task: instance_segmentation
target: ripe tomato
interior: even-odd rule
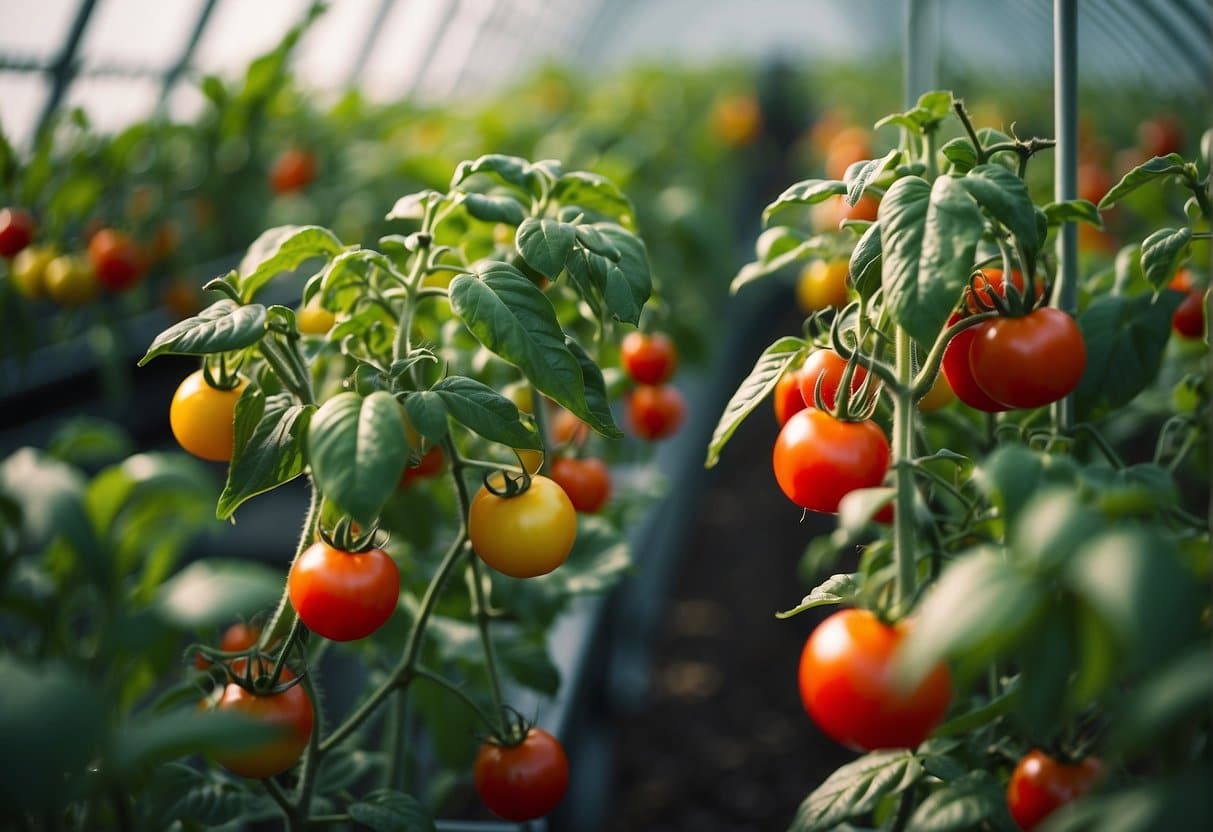
[[[315,301],[297,309],[296,314],[296,320],[299,331],[304,334],[315,335],[323,335],[331,329],[335,322],[335,315]]]
[[[256,643],[260,636],[260,629],[242,622],[231,625],[224,633],[219,644],[220,649],[225,652],[235,652],[249,649]],[[195,655],[194,665],[200,670],[204,670],[211,665],[211,661],[200,653]]]
[[[22,296],[31,299],[42,297],[46,294],[45,272],[47,267],[57,256],[57,252],[53,246],[27,246],[16,255],[11,267],[11,277],[13,285]]]
[[[414,466],[406,468],[402,475],[400,486],[405,487],[416,481],[433,477],[443,470],[445,458],[441,447],[436,446],[429,449]]]
[[[535,819],[548,814],[559,804],[567,791],[569,774],[567,757],[559,741],[541,729],[532,727],[519,745],[505,746],[489,741],[481,745],[474,764],[474,779],[477,791],[484,805],[502,819],[518,822]]]
[[[994,400],[1013,408],[1029,408],[1038,407],[1061,399],[1078,385],[1086,365],[1085,341],[1074,319],[1058,309],[1047,307],[1036,310],[1023,317],[994,319],[978,325],[969,352],[969,363],[973,378],[981,389]]]
[[[982,311],[990,311],[993,307],[991,293],[1002,299],[1006,299],[1006,290],[1003,271],[999,269],[983,269],[973,281],[973,285],[977,287],[977,292],[967,287],[964,293],[965,306],[969,313],[975,314]],[[1024,290],[1024,282],[1022,274],[1017,270],[1012,270],[1011,282],[1021,294]],[[1043,296],[1043,283],[1038,279],[1034,281],[1034,297],[1038,300]],[[979,300],[984,308],[978,305]]]
[[[946,712],[951,696],[951,679],[947,666],[940,663],[913,690],[901,690],[892,678],[891,667],[897,649],[906,634],[903,626],[885,624],[868,610],[848,609],[833,614],[817,626],[806,642],[799,665],[799,689],[805,709],[821,729],[834,740],[856,749],[913,748],[927,738]]]
[[[778,484],[788,498],[803,508],[824,513],[836,513],[842,497],[856,489],[880,486],[890,465],[890,446],[880,427],[870,420],[859,422],[842,421],[817,408],[808,408],[791,417],[781,430],[776,440],[773,453],[773,466]]]
[[[824,164],[826,176],[831,179],[842,180],[848,167],[855,162],[870,159],[872,155],[869,134],[865,128],[853,126],[845,128],[834,135],[829,144]]]
[[[877,220],[879,204],[879,200],[871,194],[865,194],[852,206],[848,205],[841,195],[838,198],[839,202],[838,215],[838,225],[847,220],[859,220],[873,222]]]
[[[599,511],[611,494],[611,480],[609,472],[604,462],[597,458],[559,458],[554,461],[551,467],[551,477],[566,493],[575,509],[580,512],[595,513]]]
[[[292,564],[288,577],[288,591],[292,605],[303,623],[314,632],[332,641],[354,641],[369,636],[388,620],[396,608],[400,592],[399,571],[393,559],[380,548],[361,552],[345,552],[318,540],[301,553]]]
[[[236,403],[248,382],[242,378],[234,388],[225,390],[214,388],[207,382],[201,369],[186,377],[175,392],[170,407],[170,425],[175,438],[184,449],[201,458],[213,461],[230,461],[234,444],[234,412]]]
[[[164,289],[162,297],[162,303],[175,320],[181,320],[196,315],[202,308],[202,301],[201,290],[197,283],[185,277],[178,276],[172,279]]]
[[[36,221],[29,213],[21,209],[13,208],[2,208],[0,212],[0,257],[10,259],[14,257],[31,243],[37,231]]]
[[[1117,183],[1100,163],[1095,161],[1084,161],[1077,166],[1077,194],[1079,198],[1087,200],[1097,205],[1107,192]]]
[[[753,95],[741,93],[724,96],[715,101],[711,114],[711,122],[714,135],[728,146],[736,148],[747,145],[754,141],[762,131],[762,113],[758,102]]]
[[[659,440],[673,435],[681,425],[685,416],[685,400],[680,391],[671,385],[642,385],[635,388],[629,396],[627,404],[628,419],[633,433],[640,438],[648,440]]]
[[[917,407],[920,412],[927,413],[941,409],[951,402],[955,397],[944,373],[939,373],[930,388],[917,403]]]
[[[557,408],[548,423],[553,443],[557,445],[573,444],[578,445],[583,444],[589,437],[590,429],[588,425],[570,411],[563,408]]]
[[[1038,749],[1033,749],[1019,761],[1009,781],[1007,789],[1007,803],[1012,817],[1022,830],[1031,830],[1059,807],[1080,797],[1090,791],[1102,774],[1103,766],[1098,758],[1088,757],[1077,763],[1069,765],[1057,761]]]
[[[838,390],[841,384],[847,361],[831,349],[819,349],[808,356],[798,375],[798,382],[800,394],[807,406],[815,406],[815,389],[819,379],[823,401],[827,408],[834,408]],[[867,374],[863,368],[857,365],[853,371],[850,386],[852,394],[857,393],[862,385]]]
[[[654,385],[663,383],[672,376],[677,366],[678,358],[676,347],[668,336],[663,333],[648,334],[638,331],[631,331],[623,338],[620,348],[620,355],[622,367],[637,384]]]
[[[844,259],[836,259],[831,261],[815,260],[809,263],[802,271],[797,282],[796,295],[799,307],[806,314],[830,307],[843,308],[849,300],[848,287],[849,261]]]
[[[309,150],[301,148],[290,148],[283,152],[275,162],[271,170],[270,181],[272,189],[278,194],[287,194],[301,191],[315,180],[317,169],[317,162],[315,154]]]
[[[299,683],[280,693],[271,695],[258,695],[233,682],[229,681],[215,707],[219,710],[235,712],[278,728],[282,735],[249,748],[213,754],[216,761],[236,775],[257,779],[263,779],[286,771],[298,761],[308,744],[314,724],[313,705],[303,686]],[[242,676],[247,659],[237,659],[232,664],[232,671],[237,676]],[[272,665],[262,659],[258,664],[258,671],[264,674],[271,673]],[[289,670],[284,669],[280,678],[285,682],[295,677]]]
[[[1174,332],[1185,339],[1198,339],[1203,337],[1204,331],[1205,307],[1205,290],[1198,289],[1193,291],[1189,291],[1173,314],[1172,325]]]
[[[98,294],[99,286],[95,279],[88,261],[80,255],[61,255],[50,262],[46,267],[44,274],[44,280],[47,293],[52,300],[63,306],[76,306],[88,303]]]
[[[1170,113],[1160,113],[1153,118],[1140,123],[1137,131],[1139,144],[1148,157],[1164,156],[1170,153],[1182,153],[1184,142],[1183,128],[1176,117]]]
[[[470,505],[468,533],[474,551],[489,566],[511,577],[526,578],[546,574],[554,570],[566,560],[574,544],[577,529],[576,510],[564,490],[553,480],[540,475],[531,477],[530,487],[524,493],[510,497],[499,497],[482,486]],[[501,485],[500,475],[496,475],[495,488]]]
[[[88,254],[98,281],[109,291],[121,291],[128,288],[138,281],[144,272],[144,264],[139,245],[129,236],[113,229],[103,229],[93,236],[88,244]]]
[[[968,406],[984,412],[993,413],[1005,411],[1008,407],[996,401],[983,391],[974,379],[969,363],[969,352],[975,336],[975,326],[953,337],[946,347],[942,361],[943,374],[949,386],[957,397]],[[951,326],[963,317],[958,313],[953,313],[947,321],[947,326]]]
[[[773,392],[774,411],[777,422],[782,426],[797,412],[804,410],[807,405],[800,391],[800,368],[788,368],[777,382]]]

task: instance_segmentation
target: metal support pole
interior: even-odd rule
[[[171,93],[173,87],[189,65],[214,10],[218,0],[205,0],[197,18],[186,45],[178,58],[165,73],[162,82],[162,86],[157,107],[163,109]]]
[[[903,47],[904,104],[907,108],[915,105],[922,94],[934,89],[938,82],[938,6],[936,0],[906,0],[906,22]]]
[[[1058,202],[1075,199],[1077,195],[1078,118],[1078,91],[1077,0],[1054,0],[1054,113],[1056,137],[1056,170],[1054,198]],[[1070,314],[1077,311],[1077,225],[1071,221],[1060,225],[1057,242],[1058,274],[1051,301],[1056,307]],[[1068,396],[1054,404],[1054,426],[1061,431],[1069,430],[1073,420],[1073,400]]]
[[[51,67],[52,86],[37,124],[36,135],[42,131],[61,102],[75,74],[76,56],[80,42],[98,0],[82,0],[60,53]]]
[[[359,82],[369,60],[370,56],[378,44],[391,10],[395,4],[395,0],[381,0],[380,5],[375,13],[364,38],[362,48],[358,51],[355,60],[348,73],[345,84],[345,88],[354,88]]]

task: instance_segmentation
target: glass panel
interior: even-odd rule
[[[66,108],[81,107],[87,115],[92,128],[101,132],[115,132],[135,121],[145,118],[152,112],[160,93],[160,83],[158,79],[140,79],[96,77],[78,77],[69,88],[64,104]]]
[[[451,5],[459,0],[398,0],[389,15],[376,48],[367,63],[361,84],[369,95],[382,99],[398,96],[410,88],[418,74],[422,72],[429,53],[429,45],[446,19]]]
[[[154,69],[167,69],[183,52],[200,10],[201,0],[175,0],[169,3],[162,0],[112,0],[96,5],[81,44],[81,53],[86,67],[97,63],[145,66]]]
[[[38,0],[35,13],[31,12],[29,0],[6,0],[0,32],[0,54],[39,58],[46,60],[52,59],[58,55],[80,4],[80,0]],[[20,12],[12,6],[26,6]]]
[[[345,2],[334,2],[299,45],[294,65],[296,74],[305,85],[327,88],[337,87],[345,84],[360,50],[364,47],[369,28],[379,11],[381,0],[345,0]]]
[[[301,20],[310,0],[238,0],[221,0],[215,9],[196,51],[193,64],[204,73],[231,77],[242,72],[251,60],[273,48],[291,26]]]
[[[48,92],[45,76],[39,73],[26,73],[0,72],[0,129],[12,144],[23,145],[31,138]]]

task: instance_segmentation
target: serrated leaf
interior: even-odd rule
[[[857,163],[848,168],[844,177],[844,183],[848,186],[844,198],[847,204],[853,206],[858,202],[870,181],[887,168],[900,154],[899,150],[893,149],[880,158]]]
[[[595,173],[583,171],[573,171],[565,174],[559,178],[552,190],[552,198],[560,205],[580,208],[630,224],[634,215],[634,209],[631,202],[612,181]]]
[[[350,818],[358,824],[369,827],[376,832],[435,832],[436,828],[434,822],[420,802],[410,794],[384,789],[379,789],[368,794],[365,799],[350,805],[347,810]]]
[[[479,381],[464,376],[452,376],[442,380],[432,387],[431,391],[441,399],[448,413],[461,424],[488,440],[504,444],[511,448],[543,450],[543,442],[537,431],[524,425],[520,420],[520,411],[512,401]]]
[[[217,771],[210,769],[198,770],[182,763],[170,762],[156,768],[151,775],[152,781],[147,791],[150,828],[168,829],[176,822],[188,822],[204,824],[208,827],[217,828],[234,821],[250,822],[281,817],[279,810],[268,796],[258,796]]]
[[[550,279],[555,280],[564,268],[576,241],[576,228],[571,224],[551,219],[528,217],[518,227],[515,237],[515,244],[518,252],[529,266]]]
[[[261,304],[241,305],[230,299],[223,299],[202,310],[198,315],[181,321],[158,335],[137,365],[142,366],[155,357],[162,354],[205,355],[245,348],[258,342],[266,332],[267,309]]]
[[[801,338],[785,337],[775,342],[760,355],[753,368],[732,396],[714,430],[708,449],[705,467],[710,468],[717,464],[721,451],[741,423],[774,388],[780,378],[786,370],[805,355],[807,344]]]
[[[307,451],[314,481],[322,495],[356,522],[368,527],[376,520],[383,505],[396,489],[406,464],[410,448],[400,407],[391,394],[377,390],[364,398],[354,392],[341,393],[325,402],[313,415],[308,434]]]
[[[1084,222],[1102,230],[1104,226],[1102,218],[1096,206],[1088,200],[1082,199],[1075,199],[1061,202],[1052,202],[1045,205],[1043,209],[1047,224],[1051,226],[1056,226],[1066,222]]]
[[[322,257],[327,258],[334,256],[343,250],[342,244],[328,229],[318,226],[282,226],[264,231],[252,244],[241,261],[238,271],[240,276],[238,286],[242,298],[249,302],[267,282],[281,273],[294,270],[309,260]]]
[[[469,214],[477,219],[488,222],[500,222],[516,227],[526,219],[526,211],[523,205],[515,198],[511,196],[501,196],[470,193],[464,196],[463,203]]]
[[[852,251],[849,266],[849,272],[851,283],[856,292],[864,299],[870,299],[881,286],[881,267],[882,261],[881,232],[880,223],[873,223],[863,233]]]
[[[858,573],[834,574],[814,588],[801,600],[800,604],[791,609],[776,613],[776,618],[785,619],[816,607],[844,603],[856,596],[859,592]]]
[[[762,216],[764,226],[768,225],[772,217],[791,206],[813,204],[847,192],[846,184],[836,180],[820,180],[814,179],[799,182],[789,187],[774,201],[766,206]]]
[[[906,828],[910,832],[959,832],[992,826],[1000,831],[1017,829],[1008,812],[1004,787],[987,771],[975,771],[949,783],[927,796],[914,812]]]
[[[869,813],[885,798],[899,794],[914,785],[923,775],[922,765],[913,754],[904,750],[872,752],[837,769],[802,802],[788,832],[825,832],[834,828],[848,819]]]
[[[1185,161],[1179,154],[1171,153],[1166,156],[1153,158],[1127,172],[1120,181],[1105,194],[1098,205],[1100,210],[1107,210],[1126,196],[1142,186],[1159,178],[1183,173]]]
[[[261,388],[251,385],[246,388],[237,402],[234,417],[234,447],[226,483],[217,503],[216,515],[220,520],[230,517],[241,504],[252,497],[273,489],[301,475],[306,467],[305,444],[309,423],[316,406],[297,403],[292,395],[285,393],[267,397]]]
[[[1153,232],[1142,242],[1141,261],[1144,276],[1157,291],[1165,287],[1173,277],[1192,238],[1193,233],[1191,228],[1186,226],[1177,229],[1165,228]]]
[[[1085,419],[1100,407],[1119,407],[1129,402],[1155,379],[1170,335],[1171,317],[1182,298],[1178,292],[1163,292],[1155,300],[1149,296],[1102,295],[1093,299],[1077,320],[1086,345],[1087,365],[1073,397],[1078,418]]]

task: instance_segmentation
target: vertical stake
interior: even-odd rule
[[[1077,147],[1078,143],[1077,90],[1077,0],[1054,0],[1054,113],[1056,137],[1056,170],[1054,199],[1059,202],[1077,198]],[[1073,221],[1060,225],[1057,241],[1058,274],[1052,297],[1053,305],[1072,316],[1077,310],[1077,226]],[[1062,432],[1069,431],[1073,421],[1073,395],[1054,403],[1052,414],[1055,428]]]

